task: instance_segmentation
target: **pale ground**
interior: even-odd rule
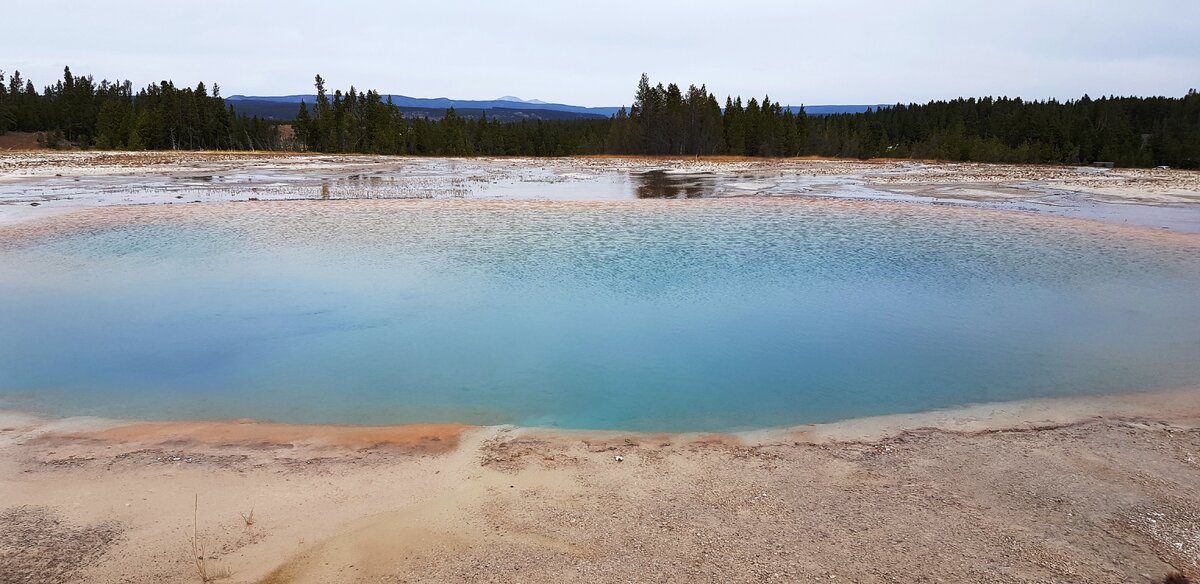
[[[50,420],[14,413],[0,414],[0,582],[201,582],[192,550],[195,535],[208,576],[223,582],[1150,582],[1173,570],[1200,575],[1200,389],[1110,397],[1037,400],[734,435],[664,435],[571,432],[503,427],[422,426],[393,428],[298,427],[247,422],[154,424],[85,419]]]
[[[11,412],[0,413],[0,584],[75,582],[201,582],[202,572],[219,582],[1150,582],[1174,569],[1200,578],[1200,388],[1160,394],[1031,401],[726,436],[587,433],[504,427],[418,426],[391,428],[307,427],[241,422],[134,423],[82,418],[55,420]],[[96,206],[199,202],[283,199],[428,197],[439,198],[540,197],[559,192],[627,196],[637,174],[657,170],[705,188],[710,196],[785,195],[893,199],[918,203],[974,204],[1200,232],[1200,172],[894,162],[694,160],[623,158],[465,160],[209,153],[0,153],[0,223],[13,223]]]
[[[705,196],[804,196],[870,199],[979,206],[1047,213],[1200,233],[1200,171],[925,162],[900,160],[860,161],[855,160],[601,157],[535,159],[517,158],[472,158],[468,159],[267,153],[188,152],[0,151],[0,225],[81,207],[140,204],[180,204],[255,200],[345,198],[538,198],[597,199],[628,198],[640,189],[685,188]],[[665,177],[647,188],[642,177],[657,171]]]

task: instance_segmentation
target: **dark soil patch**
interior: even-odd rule
[[[3,510],[0,514],[0,584],[52,584],[63,583],[78,579],[81,570],[99,560],[122,533],[122,528],[114,522],[105,522],[84,526],[66,525],[51,508],[34,506],[21,506]]]

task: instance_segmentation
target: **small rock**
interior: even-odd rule
[[[624,459],[624,457],[620,455],[616,455],[613,459],[617,462],[622,462]]]

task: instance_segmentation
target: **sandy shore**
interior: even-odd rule
[[[199,582],[201,570],[223,582],[1090,582],[1149,582],[1173,570],[1200,575],[1200,389],[1173,392],[1018,402],[733,435],[659,435],[440,425],[375,428],[300,426],[243,421],[147,423],[80,418],[52,420],[10,412],[0,414],[0,582]],[[194,561],[193,541],[204,560]]]

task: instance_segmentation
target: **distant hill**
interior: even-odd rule
[[[486,108],[454,106],[457,114],[467,118],[477,118],[485,114],[489,118],[504,122],[529,121],[541,120],[547,121],[583,119],[603,119],[608,116],[597,114],[589,114],[531,107],[519,102],[501,102],[503,106]],[[287,122],[294,120],[299,108],[299,98],[295,101],[280,101],[269,99],[242,98],[238,99],[227,98],[225,102],[239,114],[275,121]],[[443,118],[447,108],[443,107],[413,107],[397,105],[405,117],[414,118],[439,119]],[[305,100],[311,109],[313,103],[309,98]]]
[[[509,96],[495,100],[457,100],[446,98],[417,98],[400,95],[391,95],[393,103],[402,109],[413,108],[424,110],[444,110],[453,106],[457,111],[468,110],[516,109],[525,110],[545,110],[580,114],[576,117],[610,117],[619,110],[615,107],[589,107],[547,103],[536,100],[526,101]],[[234,95],[224,99],[236,107],[239,102],[265,102],[298,104],[303,100],[311,106],[315,101],[316,95],[260,96],[250,96]],[[545,119],[568,119],[559,117]]]
[[[503,96],[496,99],[499,101],[510,101],[529,104],[551,105],[546,102],[541,100],[535,99],[526,100],[518,97],[512,96]]]
[[[869,110],[892,107],[883,103],[874,105],[814,105],[802,106],[806,114],[811,115],[823,115],[851,113],[849,114],[863,113]],[[791,111],[796,112],[802,109],[798,106],[790,106]]]
[[[424,117],[432,119],[440,119],[447,108],[452,107],[461,115],[475,118],[484,113],[501,121],[583,119],[613,116],[621,108],[615,107],[588,107],[544,102],[540,100],[526,100],[513,96],[504,96],[494,100],[458,100],[447,98],[417,98],[400,95],[391,95],[392,101],[408,116]],[[311,107],[317,98],[314,94],[304,95],[266,96],[250,96],[236,95],[225,98],[239,113],[274,120],[289,121],[294,118],[300,102],[304,101]],[[814,105],[802,106],[808,115],[821,115],[847,113],[861,113],[871,109],[886,108],[890,105]],[[801,106],[790,106],[793,112],[798,111]]]

